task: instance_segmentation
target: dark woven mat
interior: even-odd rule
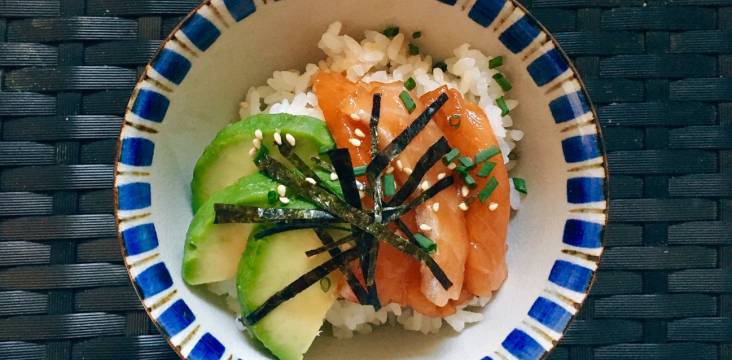
[[[604,127],[612,180],[611,223],[606,240],[607,249],[593,294],[550,359],[732,359],[732,129],[732,0],[527,0],[530,9],[555,34],[584,76]],[[139,72],[162,38],[197,1],[193,0],[0,0],[0,308],[0,359],[172,359],[176,357],[143,312],[122,265],[115,236],[111,192],[115,141],[125,103]]]

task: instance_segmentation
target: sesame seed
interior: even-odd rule
[[[285,137],[287,141],[291,146],[295,146],[296,144],[296,140],[294,136],[288,133],[285,136]]]
[[[446,177],[446,175],[443,171],[441,174],[440,172],[437,176],[437,179],[440,180],[441,180]]]
[[[350,144],[357,147],[361,146],[362,142],[358,139],[354,138],[350,138],[349,141]]]
[[[282,145],[282,138],[280,133],[279,132],[275,132],[273,136],[274,138],[275,143],[278,145]]]
[[[254,134],[256,138],[261,140],[262,138],[263,140],[263,134],[261,130],[262,129],[256,129],[254,133]]]
[[[393,173],[394,169],[394,167],[390,165],[390,167],[389,165],[386,169],[386,173],[389,174]]]
[[[420,230],[425,231],[431,231],[432,229],[433,228],[429,225],[427,224],[420,224],[419,227]]]
[[[249,153],[248,151],[249,156],[254,156],[256,154],[257,150],[256,148],[252,147],[249,151]]]
[[[461,188],[461,194],[463,197],[467,197],[469,194],[469,188],[465,185],[464,184]]]
[[[438,212],[440,207],[440,203],[438,202],[436,202],[432,204],[432,209],[434,212]]]
[[[494,202],[491,202],[488,207],[490,211],[494,211],[498,208],[499,204]]]
[[[359,109],[358,111],[358,115],[361,120],[365,121],[369,121],[371,117],[371,116],[369,113],[362,109]]]
[[[366,135],[361,129],[357,128],[354,131],[354,132],[357,137],[364,138],[366,137]]]
[[[305,180],[307,182],[313,185],[316,185],[317,184],[315,179],[314,179],[310,177],[306,177]]]
[[[350,116],[352,120],[360,120],[360,118],[358,114],[356,113],[351,113]]]
[[[454,163],[450,163],[447,167],[448,169],[453,170],[458,166]]]
[[[362,191],[365,190],[366,187],[364,183],[360,181],[356,180],[356,185],[357,189]]]
[[[429,182],[425,180],[421,183],[420,188],[424,191],[428,190],[430,186]]]
[[[401,161],[402,160],[396,160],[396,165],[398,170],[399,169],[400,171],[404,169],[404,167]]]
[[[458,206],[459,209],[463,211],[467,211],[468,210],[468,206],[465,202],[461,202]]]
[[[259,149],[261,146],[261,140],[257,138],[256,138],[252,140],[253,145],[255,149]]]
[[[288,204],[290,202],[289,198],[285,197],[281,197],[280,196],[279,201],[284,204]]]
[[[286,196],[286,187],[285,185],[279,184],[277,187],[277,191],[281,198]]]
[[[408,175],[411,175],[413,171],[411,168],[406,167],[402,170]]]
[[[338,180],[338,176],[335,172],[331,172],[333,173],[330,173],[330,178],[333,182],[334,181]]]

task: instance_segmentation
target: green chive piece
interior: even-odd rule
[[[420,233],[416,233],[415,232],[414,237],[420,247],[426,251],[429,252],[436,250],[436,244],[434,241]]]
[[[456,170],[460,175],[464,177],[464,176],[468,175],[470,168],[466,167],[467,166],[460,165],[455,168],[455,172]]]
[[[410,95],[407,91],[402,91],[399,95],[399,97],[410,115],[416,108],[416,105]]]
[[[418,55],[420,51],[420,48],[416,45],[412,43],[411,43],[409,44],[408,45],[408,51],[410,55]]]
[[[444,72],[448,71],[447,70],[447,64],[443,61],[439,61],[433,65],[433,68],[439,68]]]
[[[458,148],[452,148],[448,153],[443,156],[443,163],[447,165],[449,164],[457,158],[460,154],[460,152]]]
[[[500,96],[496,101],[496,105],[501,109],[501,116],[504,116],[508,114],[509,113],[509,109],[506,103],[504,96]]]
[[[527,194],[527,188],[525,179],[521,178],[512,178],[514,185],[515,189],[519,192],[525,194]]]
[[[416,81],[411,77],[405,81],[404,85],[407,90],[413,90],[416,86]]]
[[[467,156],[463,156],[459,158],[459,162],[464,166],[469,169],[475,167],[475,164],[471,158]]]
[[[496,155],[500,154],[500,150],[497,145],[493,145],[488,148],[483,150],[482,150],[476,154],[475,159],[475,163],[480,163],[489,159]]]
[[[501,56],[497,56],[499,57],[495,57],[489,60],[489,69],[493,69],[501,66],[502,64],[503,66],[503,57]]]
[[[356,176],[360,176],[365,175],[367,167],[367,166],[363,165],[365,166],[358,166],[353,168],[354,174]]]
[[[493,79],[497,82],[504,92],[506,92],[512,89],[512,86],[508,79],[501,73],[497,73],[493,75]]]
[[[479,192],[478,197],[481,203],[484,203],[491,195],[498,185],[498,181],[495,177],[491,177],[483,189]]]
[[[417,39],[421,37],[422,36],[422,32],[420,31],[416,31],[412,33],[412,37],[413,39]]]
[[[460,126],[461,122],[461,115],[459,114],[453,114],[448,117],[448,125],[452,127],[457,128]]]
[[[466,185],[470,188],[474,188],[478,185],[477,184],[474,178],[470,175],[466,173],[463,177],[463,180]]]
[[[386,36],[390,38],[392,38],[399,34],[400,30],[400,28],[396,26],[389,26],[391,27],[387,27],[382,33]]]
[[[395,195],[396,193],[396,188],[395,179],[393,174],[386,174],[384,177],[384,184],[383,182],[384,190],[383,188],[384,192],[385,195],[390,197]]]
[[[330,277],[325,277],[320,280],[320,286],[322,291],[324,292],[328,292],[331,286],[331,282],[329,278]]]
[[[495,167],[497,163],[491,162],[485,162],[481,167],[477,174],[478,176],[483,177],[487,177],[492,171]]]
[[[273,190],[267,193],[267,199],[269,204],[274,204],[278,202],[279,196],[277,192]]]

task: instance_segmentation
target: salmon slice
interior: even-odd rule
[[[388,250],[380,251],[377,262],[377,287],[392,283],[398,285],[384,290],[379,289],[380,300],[402,299],[402,304],[411,306],[417,311],[427,315],[435,315],[443,311],[434,307],[444,307],[451,300],[460,299],[468,248],[467,234],[464,215],[457,207],[459,201],[454,192],[445,190],[414,210],[417,223],[427,225],[431,230],[421,231],[437,243],[437,251],[432,256],[454,285],[445,291],[429,270],[408,255],[392,253]],[[382,93],[381,112],[379,127],[379,147],[383,148],[408,126],[425,107],[414,94],[411,95],[418,107],[409,115],[399,97],[399,93],[405,89],[401,83],[385,84],[376,83],[364,84],[352,84],[340,74],[321,72],[316,78],[313,87],[329,128],[337,144],[348,149],[356,166],[365,164],[370,160],[368,123],[372,105],[373,94]],[[442,136],[442,130],[431,122],[398,157],[401,168],[412,168],[427,149]],[[428,172],[424,179],[430,184],[435,184],[439,173],[449,173],[440,162]],[[379,281],[379,274],[405,272],[393,280]],[[403,183],[408,177],[407,172],[396,169],[394,173],[398,182]],[[440,203],[440,211],[434,212],[431,205],[436,202]],[[419,292],[413,286],[412,279],[419,279]],[[361,140],[361,146],[353,146],[353,138]],[[428,300],[432,306],[428,306],[421,300]],[[413,264],[417,265],[417,272],[413,269]],[[363,132],[360,137],[356,128]],[[396,269],[391,267],[402,267],[407,269]],[[389,248],[382,244],[384,250]]]
[[[509,186],[508,171],[500,154],[488,160],[496,164],[490,175],[498,179],[498,186],[484,204],[473,202],[466,213],[467,228],[470,240],[470,244],[465,273],[465,286],[468,291],[478,296],[487,296],[500,287],[507,275],[507,268],[505,260],[507,231],[510,213]],[[446,91],[450,98],[435,116],[434,121],[444,134],[452,146],[459,148],[461,154],[474,158],[477,153],[492,146],[499,145],[485,114],[479,106],[464,99],[458,91],[444,86],[421,96],[422,103],[430,103]],[[478,185],[470,194],[479,192],[490,178],[476,176],[474,170],[473,175]],[[448,117],[460,114],[460,126],[451,126],[448,122]],[[499,206],[492,211],[488,208],[490,203],[495,203]],[[463,185],[458,183],[458,187]]]

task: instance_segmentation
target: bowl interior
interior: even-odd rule
[[[485,319],[457,334],[449,328],[443,328],[438,335],[424,335],[393,327],[378,328],[370,335],[357,335],[352,340],[338,340],[327,334],[319,337],[307,355],[308,359],[330,359],[336,354],[348,354],[348,359],[403,358],[480,358],[493,352],[513,329],[538,327],[527,319],[527,314],[538,297],[551,291],[547,279],[557,259],[568,256],[562,241],[565,222],[574,206],[567,201],[567,170],[572,166],[564,160],[562,142],[568,132],[582,132],[582,128],[566,130],[556,124],[548,105],[565,84],[551,89],[537,85],[526,69],[533,55],[528,52],[513,54],[498,38],[501,32],[495,24],[485,28],[468,18],[469,7],[447,5],[438,1],[414,0],[401,1],[371,0],[366,3],[359,0],[288,0],[257,5],[256,12],[243,21],[229,24],[221,30],[221,35],[210,48],[196,57],[188,74],[169,96],[170,104],[164,121],[151,125],[156,129],[154,158],[148,175],[152,197],[149,211],[154,222],[159,243],[159,256],[170,272],[179,297],[185,300],[203,329],[217,337],[236,358],[261,359],[268,356],[257,344],[238,330],[232,315],[203,292],[185,285],[180,276],[184,239],[192,215],[190,207],[190,182],[194,164],[206,145],[225,124],[237,118],[238,105],[249,86],[261,84],[276,70],[299,69],[324,57],[316,44],[330,22],[342,20],[346,32],[359,39],[366,29],[379,29],[395,24],[409,32],[421,30],[424,36],[418,41],[422,51],[438,59],[448,57],[452,49],[466,42],[488,54],[505,56],[504,70],[514,86],[509,97],[519,101],[519,106],[512,114],[517,127],[526,133],[517,150],[520,160],[513,174],[527,179],[529,194],[511,221],[508,242],[508,279],[484,311]],[[559,288],[558,293],[579,303],[585,295]],[[551,341],[538,336],[539,342],[547,349],[552,347]],[[509,22],[516,21],[511,17],[516,11],[506,13]],[[603,214],[595,214],[599,221],[604,222]],[[121,176],[118,183],[132,181]],[[545,329],[553,339],[558,336]],[[184,346],[181,352],[191,351]]]

